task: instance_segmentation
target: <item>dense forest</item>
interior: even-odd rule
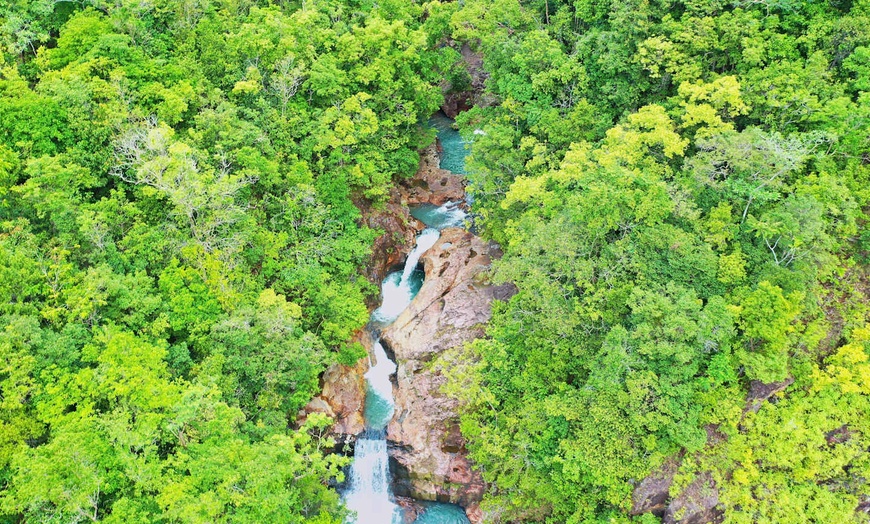
[[[417,123],[437,109],[442,96],[438,83],[457,55],[451,48],[436,49],[434,32],[422,27],[421,7],[400,2],[380,7],[323,2],[292,6],[250,2],[64,2],[23,0],[6,7],[3,16],[4,63],[0,85],[0,370],[0,480],[0,511],[12,522],[341,522],[339,498],[324,482],[339,475],[346,458],[324,454],[324,419],[311,416],[305,428],[292,429],[296,413],[318,389],[318,376],[330,362],[354,362],[366,353],[348,339],[369,318],[365,298],[378,290],[359,275],[375,232],[359,226],[352,197],[378,203],[393,178],[414,173],[418,148],[433,139]]]
[[[456,122],[469,144],[468,189],[477,231],[505,252],[489,272],[493,283],[513,282],[518,294],[497,305],[484,337],[452,354],[445,391],[460,400],[461,431],[488,487],[483,506],[486,522],[659,522],[653,514],[632,515],[632,493],[646,476],[664,466],[677,468],[670,494],[716,489],[721,520],[728,523],[867,522],[870,499],[870,230],[870,0],[477,0],[416,2],[409,0],[8,0],[0,15],[0,522],[72,522],[344,522],[347,513],[334,487],[349,459],[331,452],[327,416],[310,416],[300,428],[296,413],[318,392],[320,376],[331,363],[353,364],[367,354],[351,337],[365,324],[378,287],[362,275],[380,231],[364,226],[361,213],[384,205],[393,185],[417,171],[420,150],[435,139],[423,123],[444,103],[444,91],[467,92],[474,104]],[[462,48],[482,59],[481,71],[468,72]]]

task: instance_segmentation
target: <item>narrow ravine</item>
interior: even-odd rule
[[[349,471],[347,485],[343,493],[346,505],[356,515],[347,522],[359,524],[401,524],[406,522],[404,511],[396,502],[391,492],[386,428],[393,416],[395,407],[391,377],[396,371],[396,364],[391,361],[379,339],[379,333],[391,324],[410,304],[422,285],[424,273],[418,268],[420,257],[438,241],[442,229],[449,227],[462,227],[467,217],[461,202],[448,202],[441,206],[427,205],[412,206],[410,213],[427,226],[416,238],[415,246],[406,259],[403,270],[390,273],[381,284],[382,300],[380,306],[371,315],[368,331],[373,341],[369,370],[365,375],[367,386],[364,414],[366,429],[356,442],[353,462]],[[430,123],[437,131],[444,151],[441,167],[460,174],[464,169],[465,145],[451,126],[452,120],[437,114]],[[467,524],[468,520],[463,510],[456,505],[425,502],[423,511],[414,522],[421,524]]]

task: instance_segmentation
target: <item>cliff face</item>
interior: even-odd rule
[[[464,439],[459,432],[455,401],[442,394],[440,388],[445,380],[440,369],[433,365],[433,360],[442,352],[483,335],[483,324],[490,319],[492,299],[508,299],[513,292],[511,285],[493,286],[483,277],[492,259],[500,254],[497,247],[462,229],[451,228],[443,231],[440,239],[422,258],[426,276],[423,286],[409,307],[382,335],[382,341],[394,355],[397,364],[396,413],[388,428],[387,434],[397,495],[458,504],[469,509],[472,517],[486,487],[479,474],[473,470],[466,454]]]
[[[321,378],[321,392],[308,403],[299,414],[298,423],[303,422],[309,413],[324,413],[335,421],[330,432],[336,443],[336,451],[346,453],[351,451],[357,437],[365,428],[363,413],[365,405],[366,386],[364,375],[369,368],[368,359],[362,358],[353,366],[346,366],[339,364],[333,364],[326,370]],[[370,355],[372,342],[367,332],[360,330],[354,338],[354,342],[360,342],[365,348]]]

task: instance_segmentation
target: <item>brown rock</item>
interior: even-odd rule
[[[461,201],[465,199],[464,177],[440,168],[440,157],[437,144],[433,144],[420,152],[420,166],[415,176],[410,179],[402,181],[399,187],[402,202],[409,205],[429,204],[440,206],[449,201]]]
[[[398,504],[403,510],[403,519],[405,524],[411,524],[416,521],[417,518],[425,509],[422,503],[408,497],[395,497],[397,506]]]
[[[483,66],[483,58],[481,53],[473,51],[468,44],[464,43],[460,48],[462,62],[468,74],[470,85],[460,87],[454,86],[448,82],[444,82],[441,87],[445,97],[445,101],[441,109],[449,118],[455,118],[459,113],[467,110],[474,106],[486,107],[496,102],[486,94],[485,84],[488,76]],[[459,45],[455,42],[448,43],[453,46]]]
[[[721,522],[724,515],[723,511],[719,508],[718,490],[711,476],[705,472],[695,478],[692,483],[668,504],[662,522],[666,524],[712,524]]]
[[[473,102],[473,93],[466,91],[461,92],[449,92],[444,95],[444,103],[441,107],[442,112],[451,119],[455,119],[460,113],[471,109]]]
[[[669,498],[669,491],[680,463],[680,457],[671,457],[661,467],[642,480],[635,488],[632,495],[632,508],[630,514],[635,515],[650,512],[659,517],[665,515],[666,503]]]
[[[484,516],[482,511],[479,505],[479,503],[475,502],[465,508],[466,515],[471,523],[469,524],[480,524],[483,522]]]
[[[346,446],[353,446],[357,436],[365,429],[363,414],[366,390],[364,375],[368,368],[368,359],[362,358],[353,366],[346,366],[339,364],[333,364],[326,370],[321,378],[321,392],[306,405],[300,414],[299,423],[304,422],[305,417],[311,413],[324,413],[336,420],[330,432],[340,450]],[[361,343],[371,355],[372,338],[366,333],[360,330],[353,340]]]
[[[394,354],[397,365],[396,414],[387,429],[396,494],[420,499],[455,503],[469,508],[482,499],[485,484],[466,456],[465,442],[458,430],[456,413],[457,403],[439,391],[445,380],[439,368],[429,363],[444,350],[458,346],[483,335],[483,323],[490,319],[492,299],[508,299],[515,290],[511,285],[496,286],[489,284],[483,277],[493,258],[500,254],[497,247],[461,229],[451,228],[443,231],[440,239],[422,258],[426,275],[423,286],[411,304],[381,336],[382,341]]]
[[[388,203],[378,206],[372,206],[363,202],[358,203],[358,207],[363,210],[363,223],[373,229],[381,230],[382,234],[375,239],[372,248],[372,255],[366,269],[365,276],[370,282],[379,284],[392,269],[402,264],[415,243],[416,234],[424,228],[423,224],[411,216],[405,203],[403,194],[397,189],[392,189]]]
[[[760,409],[764,402],[769,400],[778,393],[783,391],[794,382],[794,378],[789,377],[785,380],[780,382],[765,383],[755,380],[750,381],[750,389],[747,395],[746,405],[744,409],[744,414],[748,412],[756,412]]]
[[[826,433],[826,442],[830,445],[842,444],[850,440],[853,434],[848,425],[845,424],[836,429]]]

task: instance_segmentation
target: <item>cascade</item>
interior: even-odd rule
[[[393,502],[389,487],[390,482],[386,436],[386,427],[393,415],[394,405],[391,377],[396,371],[396,364],[389,359],[383,346],[373,333],[375,340],[369,369],[365,376],[367,387],[364,416],[367,428],[357,441],[350,471],[348,487],[344,494],[347,507],[356,513],[356,520],[350,521],[359,524],[399,524],[403,522],[401,508]],[[391,324],[410,303],[422,283],[422,277],[416,269],[422,254],[434,245],[440,236],[439,229],[427,228],[418,235],[415,247],[409,255],[402,272],[391,273],[384,281],[382,288],[383,298],[381,306],[372,314],[371,330]]]
[[[417,236],[415,247],[409,254],[402,271],[390,273],[382,283],[382,303],[371,315],[370,329],[374,342],[369,371],[365,374],[367,385],[364,415],[367,430],[358,438],[355,448],[354,459],[349,471],[347,486],[343,493],[346,506],[356,514],[349,522],[359,524],[400,524],[404,522],[402,509],[394,502],[390,490],[389,460],[386,436],[386,428],[394,414],[394,401],[391,378],[398,367],[391,361],[377,336],[377,330],[387,327],[407,308],[422,285],[423,273],[417,268],[421,256],[439,240],[441,228],[463,226],[467,215],[458,202],[448,202],[441,206],[419,206],[410,213],[428,226]],[[468,524],[464,512],[455,505],[427,503],[425,510],[416,521],[422,524]],[[440,138],[444,131],[438,126]],[[454,140],[461,148],[465,145]]]
[[[402,272],[394,272],[387,276],[382,285],[382,305],[372,313],[372,321],[381,326],[389,325],[407,308],[422,283],[422,276],[415,273],[419,260],[423,253],[433,246],[440,236],[439,229],[427,228],[417,238],[416,245],[409,255]]]

